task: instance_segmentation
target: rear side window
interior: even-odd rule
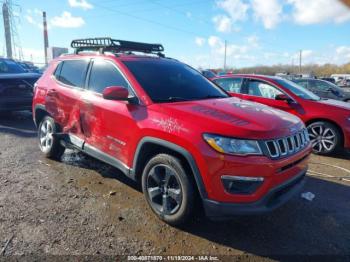
[[[61,62],[55,73],[56,78],[59,81],[65,84],[76,87],[84,87],[86,72],[88,67],[89,61],[90,60],[69,60]],[[57,72],[58,75],[56,75]]]
[[[59,79],[59,75],[60,75],[63,62],[60,62],[57,66],[54,72],[54,77],[55,75],[56,79]]]
[[[228,92],[239,93],[241,93],[241,87],[243,79],[241,78],[220,78],[222,79],[217,79],[213,81]]]
[[[331,88],[331,85],[326,82],[317,80],[313,80],[315,81],[311,81],[311,86],[316,89],[318,90],[325,91],[326,91]]]
[[[89,82],[89,90],[91,90],[98,93],[102,93],[105,88],[113,86],[119,86],[128,89],[130,93],[131,91],[127,82],[119,71],[114,65],[109,62],[101,60],[95,60],[93,63],[90,75]]]

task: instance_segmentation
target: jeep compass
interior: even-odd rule
[[[216,219],[227,218],[239,214],[253,214],[270,211],[282,205],[301,188],[307,169],[307,161],[311,148],[306,128],[300,119],[288,113],[263,105],[231,97],[193,68],[176,60],[164,56],[162,45],[141,43],[103,38],[73,40],[74,54],[62,56],[53,61],[34,87],[33,116],[38,129],[38,140],[40,149],[47,157],[59,159],[66,148],[74,148],[120,169],[124,174],[141,183],[145,198],[151,209],[159,218],[173,225],[184,223],[194,215],[198,203],[203,207],[207,216]]]

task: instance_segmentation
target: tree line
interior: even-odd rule
[[[268,66],[258,66],[242,68],[236,69],[238,68],[228,68],[226,71],[234,73],[250,73],[270,75],[274,75],[277,73],[283,73],[298,74],[300,73],[299,66],[296,66],[279,64],[278,65]],[[333,74],[350,74],[350,62],[342,65],[328,64],[322,65],[312,64],[305,65],[301,67],[301,74],[310,74],[314,75],[318,77],[324,77],[329,76]],[[222,71],[222,69],[215,69],[214,71],[218,72]]]

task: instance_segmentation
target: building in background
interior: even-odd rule
[[[48,61],[49,62],[55,58],[63,54],[68,53],[68,48],[56,47],[50,47],[47,49],[47,53]]]

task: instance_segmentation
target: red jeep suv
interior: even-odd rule
[[[118,168],[126,175],[141,183],[147,202],[155,214],[167,223],[175,225],[183,223],[194,214],[196,203],[202,203],[207,216],[218,219],[240,214],[250,214],[270,211],[286,202],[302,186],[307,167],[307,160],[312,148],[304,124],[295,116],[263,105],[231,97],[192,68],[176,60],[164,57],[162,45],[148,44],[103,38],[73,40],[72,45],[76,54],[62,56],[52,62],[36,84],[33,105],[33,117],[38,129],[39,148],[47,157],[59,159],[66,147],[76,149]]]
[[[261,103],[293,114],[301,118],[307,126],[314,153],[325,155],[329,155],[350,148],[350,103],[329,99],[321,98],[299,85],[291,81],[279,77],[256,75],[228,75],[221,77],[211,79],[217,84],[228,92],[233,96],[243,99]]]

